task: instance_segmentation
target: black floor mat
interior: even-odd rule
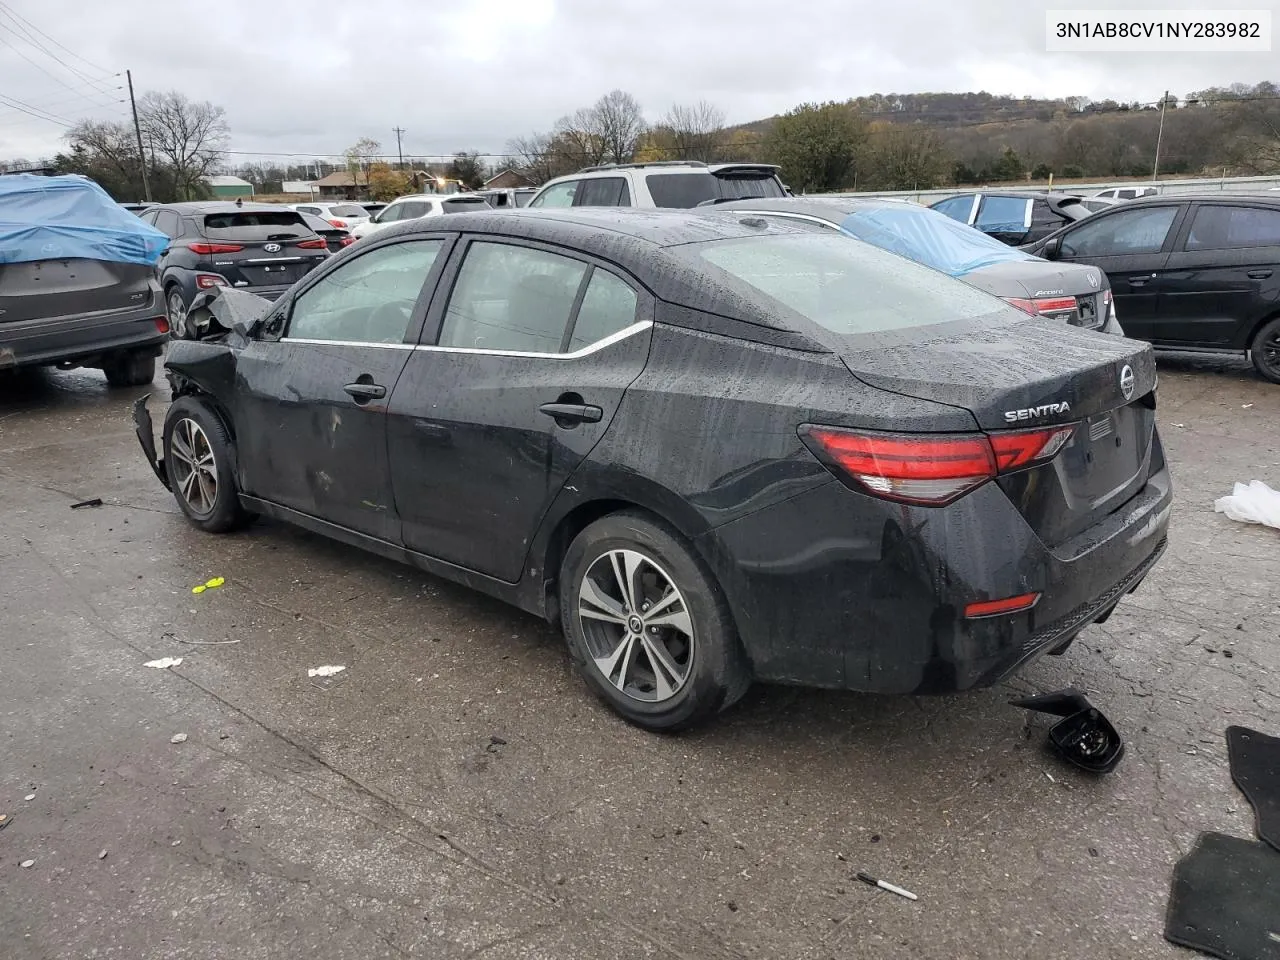
[[[1280,960],[1280,853],[1268,845],[1216,833],[1202,833],[1191,853],[1178,862],[1175,868],[1165,930],[1167,940],[1228,960]]]
[[[1232,778],[1254,808],[1256,816],[1256,832],[1261,839],[1280,851],[1280,739],[1238,726],[1230,726],[1226,731],[1230,767]]]

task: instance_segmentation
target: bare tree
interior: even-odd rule
[[[138,102],[138,112],[144,138],[150,141],[153,152],[164,159],[172,169],[179,194],[188,199],[202,192],[202,179],[219,165],[221,147],[226,143],[229,133],[224,109],[207,101],[195,102],[178,91],[158,92],[146,93]]]
[[[359,190],[361,174],[365,174],[365,188],[370,187],[367,169],[381,149],[381,145],[378,141],[368,137],[361,137],[358,141],[343,152],[347,168],[352,178],[353,187]]]
[[[614,163],[631,162],[646,131],[646,126],[640,105],[631,94],[615,89],[601,98],[588,112],[594,121],[595,130],[601,141],[605,159]]]
[[[725,126],[725,115],[720,109],[704,100],[692,105],[673,105],[658,125],[663,131],[661,138],[664,151],[671,153],[674,159],[700,161],[709,163],[719,159],[729,139]]]
[[[552,132],[552,148],[558,141],[579,166],[597,165],[605,162],[609,148],[605,138],[600,116],[594,107],[580,109],[558,120]]]

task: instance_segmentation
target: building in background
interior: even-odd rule
[[[204,177],[214,199],[232,199],[240,197],[254,197],[254,188],[252,184],[245,180],[235,176],[223,175]]]
[[[317,185],[315,181],[305,181],[285,180],[282,184],[282,193],[289,194],[303,195],[313,198],[317,195]]]

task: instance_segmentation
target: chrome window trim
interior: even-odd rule
[[[570,360],[582,358],[651,328],[655,325],[650,319],[634,323],[609,336],[576,351],[565,353],[550,353],[429,345],[416,345],[401,343],[381,343],[357,341],[283,337],[277,342],[310,345],[364,347],[418,351],[516,357],[556,360]]]

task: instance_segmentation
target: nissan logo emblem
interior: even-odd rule
[[[278,252],[282,249],[280,244],[276,243],[266,243],[263,248],[265,252],[273,253]]]
[[[1129,365],[1125,365],[1120,372],[1119,381],[1119,385],[1123,396],[1126,401],[1131,400],[1135,390],[1136,379],[1133,370]]]

